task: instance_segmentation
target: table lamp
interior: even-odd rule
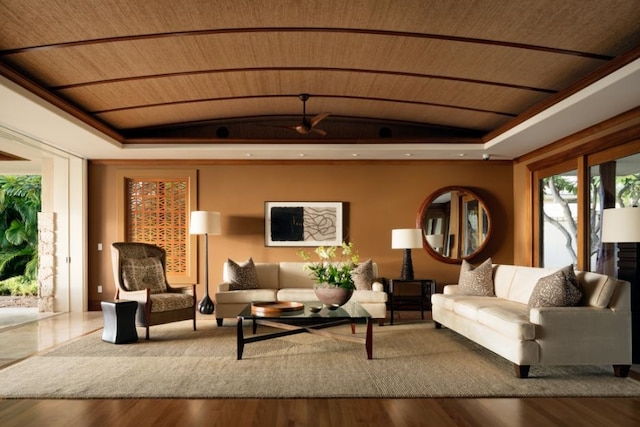
[[[444,244],[444,236],[441,234],[431,234],[426,236],[426,240],[429,245],[437,252],[439,253]]]
[[[199,312],[205,314],[212,314],[214,310],[214,306],[213,302],[209,296],[208,280],[209,276],[208,235],[221,235],[221,229],[220,213],[211,211],[192,211],[191,216],[189,232],[192,235],[205,235],[205,295],[199,303],[198,308]]]
[[[403,249],[404,251],[401,278],[404,280],[414,280],[414,275],[411,254],[411,248],[421,248],[423,243],[422,236],[422,229],[392,229],[392,249]]]

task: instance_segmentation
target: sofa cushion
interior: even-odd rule
[[[221,292],[215,294],[216,304],[242,303],[259,302],[271,302],[276,301],[276,294],[277,290],[273,289],[263,289],[259,288],[257,289],[241,290]]]
[[[583,294],[573,268],[573,264],[557,271],[552,274],[539,279],[531,295],[528,305],[529,308],[538,307],[554,307],[573,306],[579,304],[582,298]]]
[[[156,294],[166,292],[167,288],[164,273],[164,269],[161,261],[159,257],[149,257],[145,258],[127,258],[122,261],[122,276],[124,287],[130,291],[136,291],[150,288],[151,294]]]
[[[599,308],[603,308],[608,307],[617,285],[617,279],[613,277],[591,272],[576,272],[579,281],[583,292],[583,304]]]
[[[372,285],[375,279],[372,258],[358,264],[353,270],[351,274],[355,284],[356,290],[372,290]]]
[[[477,314],[477,319],[478,323],[482,324],[510,338],[518,340],[531,340],[535,339],[535,325],[529,321],[529,312],[526,306],[520,303],[500,299],[500,304],[493,305],[479,310]]]
[[[288,288],[306,288],[313,289],[316,283],[314,279],[310,274],[310,271],[303,266],[308,263],[298,262],[279,262],[279,289]]]
[[[230,290],[237,290],[254,289],[258,288],[258,278],[255,265],[251,257],[243,263],[239,264],[228,258],[227,265],[227,275],[230,286]]]
[[[482,296],[494,296],[492,274],[493,270],[491,258],[489,258],[479,265],[475,267],[465,260],[462,261],[458,285],[461,293],[465,295]]]
[[[314,289],[310,288],[284,288],[277,291],[277,301],[294,301],[298,302],[313,301],[319,301],[315,293]]]

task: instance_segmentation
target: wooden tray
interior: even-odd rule
[[[280,301],[282,302],[262,302],[252,303],[252,314],[270,314],[303,310],[304,308],[304,303],[294,302]]]

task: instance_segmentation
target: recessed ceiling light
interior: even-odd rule
[[[463,157],[466,155],[463,153],[458,154],[459,157]]]
[[[406,153],[405,156],[407,157],[411,157],[414,155],[410,153]]]
[[[305,154],[304,153],[300,153],[299,156],[300,157],[305,157]]]
[[[354,153],[353,152],[352,157],[357,157],[360,155],[358,153]]]
[[[247,157],[251,157],[254,156],[250,153],[246,153],[245,156]]]

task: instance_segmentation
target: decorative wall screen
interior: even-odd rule
[[[185,178],[143,178],[126,178],[126,198],[127,202],[126,241],[149,243],[163,247],[167,253],[167,273],[178,274],[185,274],[188,269],[188,254],[187,247],[188,243],[189,189],[189,181]]]

